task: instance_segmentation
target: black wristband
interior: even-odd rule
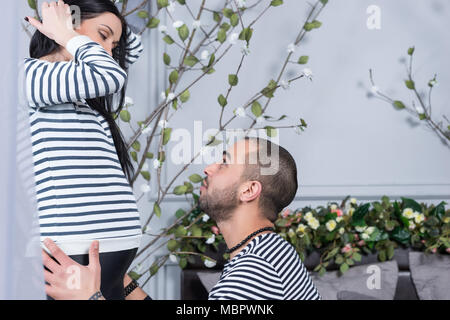
[[[125,297],[127,297],[132,291],[138,287],[139,287],[139,285],[137,281],[133,279],[132,282],[125,287],[124,292]]]

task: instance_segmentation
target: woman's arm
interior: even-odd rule
[[[86,36],[80,35],[72,38],[67,42],[66,49],[74,58],[73,60],[60,62],[49,62],[36,59],[25,59],[26,86],[27,96],[30,106],[34,108],[77,101],[81,99],[87,99],[105,96],[112,94],[121,90],[127,78],[127,74],[111,56],[105,51],[101,45],[95,42]]]
[[[143,47],[141,40],[141,36],[132,32],[130,28],[128,26],[127,31],[127,37],[126,56],[126,60],[129,65],[133,64],[134,63],[138,60],[142,53],[144,48]]]

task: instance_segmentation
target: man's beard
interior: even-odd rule
[[[199,203],[199,208],[210,216],[216,223],[228,220],[233,212],[239,205],[239,201],[237,198],[237,191],[240,183],[236,183],[224,189],[211,189],[210,194],[207,189],[204,189],[204,194],[200,196]]]

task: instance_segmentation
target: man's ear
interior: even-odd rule
[[[240,201],[245,202],[250,202],[258,198],[260,195],[262,191],[262,186],[260,182],[258,181],[248,181],[242,186],[240,194]]]

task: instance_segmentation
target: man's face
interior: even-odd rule
[[[243,182],[241,179],[242,173],[244,172],[246,155],[249,150],[249,143],[243,140],[236,143],[224,152],[222,162],[212,164],[205,168],[206,177],[200,189],[200,196],[199,203],[202,210],[208,214],[211,218],[217,222],[227,220],[234,209],[238,207],[240,203],[240,188]]]

